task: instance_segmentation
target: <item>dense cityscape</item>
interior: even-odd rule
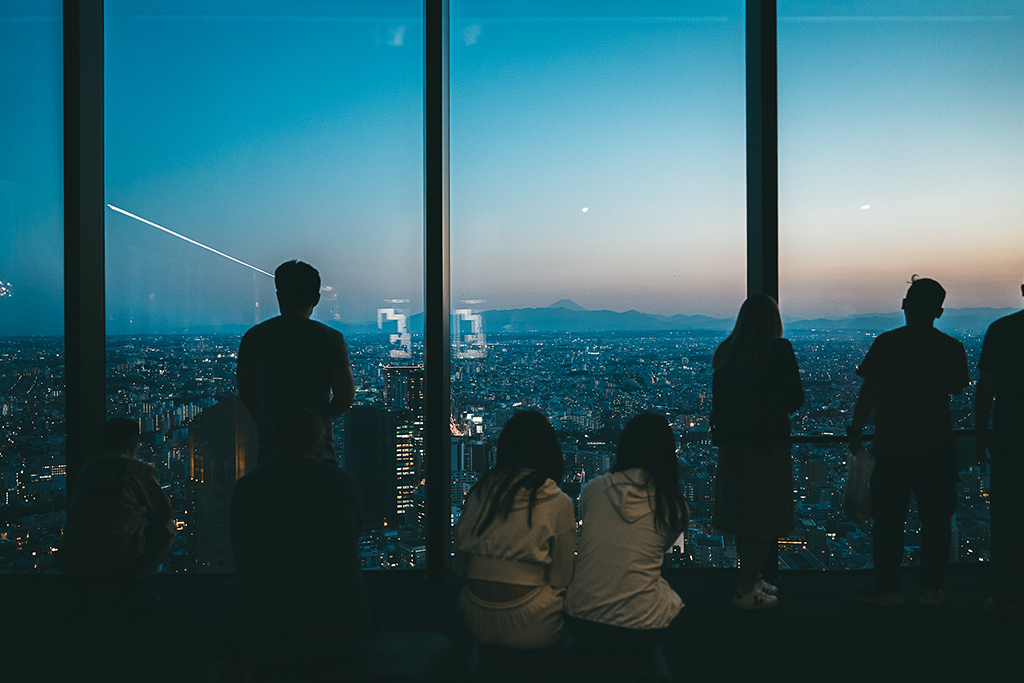
[[[672,566],[736,567],[735,541],[717,532],[711,523],[716,455],[707,431],[711,402],[711,356],[723,332],[610,333],[492,335],[474,337],[452,354],[452,524],[458,519],[466,492],[494,462],[495,443],[503,423],[517,410],[530,407],[545,411],[558,431],[567,466],[562,489],[575,497],[588,480],[610,468],[619,431],[630,417],[645,410],[665,414],[679,439],[680,490],[692,506],[692,525],[668,555]],[[226,516],[235,479],[255,467],[255,428],[235,396],[235,358],[239,335],[107,338],[107,413],[138,418],[143,436],[138,458],[153,465],[175,505],[180,534],[162,572],[232,571]],[[364,488],[364,532],[359,553],[365,569],[422,567],[425,551],[422,339],[406,335],[397,351],[394,334],[348,336],[357,391],[353,410],[335,422],[335,450],[341,463],[356,474]],[[62,337],[0,338],[0,572],[52,573],[66,513]],[[842,489],[846,474],[845,446],[838,441],[850,419],[860,381],[853,372],[875,336],[869,333],[820,331],[790,333],[801,370],[807,403],[793,418],[796,529],[780,543],[780,563],[793,569],[853,569],[871,566],[870,534],[842,514]],[[987,471],[973,463],[970,438],[959,438],[960,503],[955,517],[951,560],[985,561],[989,550]],[[952,401],[955,428],[972,427],[970,389]],[[913,509],[906,533],[905,563],[917,563],[919,523]],[[981,335],[962,335],[975,378]],[[800,442],[801,436],[836,437],[834,443]]]

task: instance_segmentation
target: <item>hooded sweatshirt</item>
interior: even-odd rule
[[[529,492],[519,490],[507,518],[497,515],[481,535],[475,535],[474,528],[488,510],[490,489],[481,485],[469,496],[454,531],[456,549],[454,572],[462,578],[531,586],[551,585],[556,588],[565,588],[572,576],[576,531],[573,502],[550,478],[538,489],[531,524],[527,525]],[[531,470],[521,470],[525,476]]]
[[[660,574],[664,553],[671,540],[666,530],[656,530],[654,523],[655,490],[647,472],[637,467],[623,471],[606,474],[589,482],[582,491],[581,504],[583,519],[573,581],[568,590],[565,609],[567,615],[594,622],[634,629],[659,629],[668,627],[684,604]]]

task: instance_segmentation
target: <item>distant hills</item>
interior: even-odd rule
[[[678,314],[667,316],[636,311],[617,312],[608,310],[588,310],[568,299],[562,299],[547,307],[480,311],[486,334],[629,332],[686,331],[727,332],[732,329],[736,318],[715,318],[707,316]],[[798,319],[783,316],[786,332],[807,331],[879,332],[900,326],[904,323],[902,311],[848,316],[837,318]],[[981,334],[995,318],[1018,311],[1013,308],[965,308],[961,309],[946,309],[937,324],[937,328],[950,332]],[[176,334],[243,334],[249,325],[208,325],[177,331]],[[381,334],[374,320],[359,324],[331,323],[346,334]],[[423,313],[411,315],[407,322],[411,334],[423,334]],[[395,326],[392,322],[385,332],[395,332]]]
[[[485,333],[577,332],[708,331],[719,332],[731,330],[736,318],[715,318],[707,316],[678,314],[667,316],[636,311],[617,312],[608,310],[588,310],[567,299],[562,299],[547,307],[481,311]],[[854,315],[837,318],[798,319],[783,317],[786,331],[804,331],[821,330],[878,332],[901,326],[904,321],[902,312]],[[993,320],[1019,310],[1011,308],[965,308],[961,309],[946,309],[936,325],[947,331],[982,333]],[[422,313],[410,317],[410,332],[421,333],[423,328]]]

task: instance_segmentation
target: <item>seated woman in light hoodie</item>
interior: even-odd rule
[[[576,641],[582,645],[605,650],[631,651],[660,644],[683,606],[682,601],[660,574],[664,555],[688,523],[689,511],[685,501],[679,496],[675,438],[667,421],[658,414],[642,414],[632,418],[623,430],[616,452],[616,461],[610,472],[587,483],[581,497],[582,524],[573,580],[569,587],[565,608],[568,628]]]
[[[572,574],[576,535],[573,501],[558,488],[564,466],[559,441],[548,418],[537,410],[516,413],[503,428],[498,441],[496,467],[472,488],[454,531],[456,550],[453,571],[467,583],[458,598],[458,607],[472,636],[482,642],[524,649],[542,648],[556,644],[564,638],[564,596]]]

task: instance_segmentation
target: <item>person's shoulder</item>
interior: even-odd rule
[[[986,336],[1015,335],[1024,335],[1024,309],[1017,312],[997,319],[990,324],[987,331]]]
[[[951,349],[959,349],[963,348],[963,344],[959,339],[937,329],[934,329],[933,336],[940,343]]]
[[[609,471],[603,474],[588,480],[583,487],[581,493],[582,496],[591,496],[595,495],[601,490],[605,489],[610,485],[610,481],[613,475]]]
[[[157,474],[155,467],[136,458],[123,458],[126,464],[125,467],[136,476],[156,478]]]
[[[334,338],[343,336],[341,332],[335,328],[322,322],[310,318],[306,319],[303,319],[301,324],[316,333],[329,337]]]
[[[241,343],[245,344],[255,339],[257,339],[267,334],[271,330],[281,324],[281,316],[276,316],[257,324],[247,330],[243,335]]]
[[[547,479],[538,491],[538,502],[544,502],[549,500],[554,502],[554,504],[563,506],[566,504],[572,506],[571,498],[564,492],[560,488],[557,482],[551,479]]]
[[[873,344],[879,343],[883,344],[895,342],[907,338],[911,332],[911,328],[905,325],[897,328],[879,333],[875,338]]]
[[[276,465],[285,467],[306,477],[339,489],[344,489],[353,494],[359,490],[358,480],[352,473],[331,461],[303,459],[286,460]]]
[[[770,354],[776,356],[785,356],[794,355],[792,344],[787,338],[782,337],[773,340],[770,350]]]

